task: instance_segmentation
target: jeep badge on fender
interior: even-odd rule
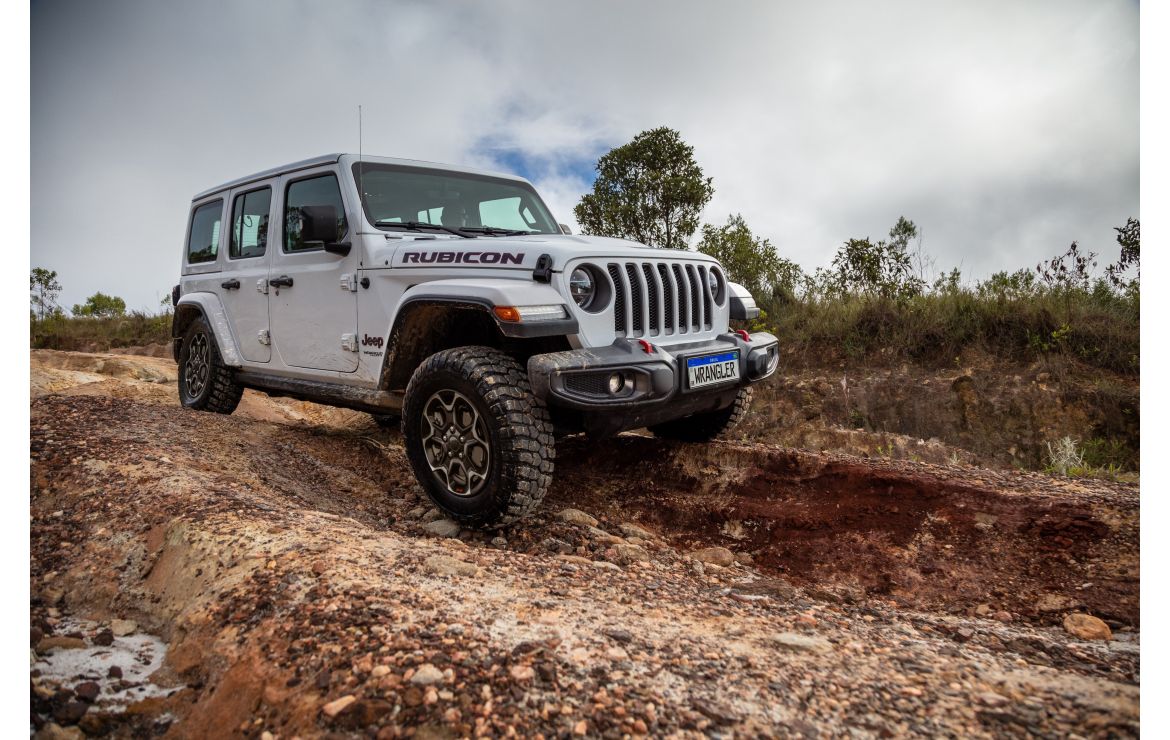
[[[380,423],[399,417],[408,459],[426,494],[446,515],[464,525],[494,528],[517,522],[538,507],[551,483],[556,436],[577,431],[601,437],[642,426],[661,438],[694,442],[707,441],[733,428],[749,408],[752,385],[776,372],[779,345],[771,334],[730,329],[729,322],[760,315],[748,290],[728,280],[717,260],[696,252],[652,249],[628,240],[565,234],[529,181],[512,175],[406,160],[337,154],[306,160],[231,181],[196,195],[190,207],[172,330],[180,401],[192,409],[231,414],[246,388],[369,412]]]

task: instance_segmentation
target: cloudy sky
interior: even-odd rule
[[[158,2],[34,0],[31,15],[32,264],[59,271],[66,307],[99,290],[124,297],[131,308],[153,308],[177,280],[187,207],[193,193],[240,175],[325,152],[357,150],[357,104],[365,110],[364,149],[369,153],[495,167],[532,178],[560,220],[573,224],[572,207],[590,186],[597,156],[648,128],[670,125],[690,143],[717,191],[703,218],[718,223],[737,211],[784,255],[809,268],[829,263],[839,243],[852,236],[882,237],[901,214],[917,222],[940,269],[960,265],[969,279],[1033,264],[1076,241],[1110,259],[1117,253],[1112,228],[1139,214],[1138,4],[1112,1],[808,3],[554,2]]]

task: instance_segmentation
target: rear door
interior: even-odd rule
[[[236,335],[243,358],[249,362],[266,363],[271,359],[268,282],[269,242],[270,227],[274,219],[273,182],[253,184],[234,190],[230,198],[231,204],[228,241],[228,253],[218,291]]]
[[[337,215],[337,242],[351,239],[346,207],[336,172],[329,168],[283,177],[281,205],[281,245],[273,251],[269,269],[269,304],[272,338],[282,362],[291,367],[352,373],[358,368],[356,274],[360,249],[354,248],[345,256],[324,251],[324,244],[304,241],[300,235],[301,216],[299,209],[306,206],[333,206]]]

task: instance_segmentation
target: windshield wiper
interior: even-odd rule
[[[476,238],[476,236],[459,229],[431,223],[414,221],[407,221],[403,222],[399,221],[380,220],[375,222],[375,226],[384,227],[396,227],[411,231],[432,230],[441,231],[459,236],[465,238]]]
[[[519,230],[488,226],[480,227],[464,227],[464,231],[479,233],[496,236],[510,236],[534,234],[539,232],[528,230]]]

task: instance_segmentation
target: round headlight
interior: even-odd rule
[[[570,293],[579,307],[586,308],[591,304],[596,294],[596,287],[591,271],[578,267],[571,274],[569,282]]]
[[[707,281],[710,294],[713,299],[717,302],[719,302],[720,296],[720,279],[718,273],[713,269],[708,269],[707,274]]]

